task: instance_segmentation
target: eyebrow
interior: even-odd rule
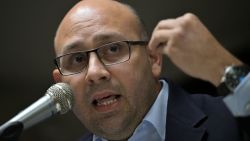
[[[60,56],[68,53],[69,52],[71,51],[69,50],[73,50],[79,48],[79,45],[84,46],[84,44],[85,43],[81,42],[81,40],[75,40],[71,42],[62,47],[62,52],[58,55]]]
[[[118,32],[100,32],[93,36],[93,41],[95,45],[100,46],[100,44],[104,44],[109,43],[115,41],[123,41],[128,39],[123,36],[123,35]],[[61,55],[65,54],[71,50],[73,50],[79,48],[84,48],[84,42],[83,42],[79,39],[77,39],[67,44],[63,47],[62,47],[63,49],[61,54],[59,55]],[[90,50],[92,49],[88,49],[85,51]]]

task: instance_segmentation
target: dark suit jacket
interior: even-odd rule
[[[179,87],[168,81],[169,87],[169,97],[167,110],[166,125],[166,141],[240,141],[241,139],[240,132],[236,121],[228,110],[223,103],[221,98],[217,98],[213,97],[203,94],[189,94]],[[89,133],[79,140],[81,141],[92,141],[93,134]]]

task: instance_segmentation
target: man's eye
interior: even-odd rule
[[[116,44],[117,45],[112,45],[112,46],[108,48],[108,52],[111,53],[118,53],[120,51],[121,47],[120,45]]]
[[[114,46],[110,48],[110,51],[115,52],[118,50],[118,47]]]
[[[69,62],[76,63],[84,63],[86,60],[87,56],[85,54],[81,53],[79,53],[72,55],[72,56],[70,60],[72,60]]]
[[[126,48],[126,44],[121,42],[119,43],[113,43],[103,47],[98,50],[98,54],[99,56],[102,60],[110,63],[111,62],[117,61],[118,59],[122,58],[128,54],[130,49]]]
[[[74,57],[74,61],[77,62],[82,62],[83,60],[83,56],[81,55],[77,55]]]

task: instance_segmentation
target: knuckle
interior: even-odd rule
[[[183,16],[188,20],[195,20],[197,17],[192,13],[187,13]]]
[[[159,27],[160,26],[164,25],[165,21],[166,20],[160,20],[158,23]]]
[[[173,38],[177,40],[182,39],[185,35],[185,29],[182,27],[178,27],[180,28],[176,28],[173,35]]]
[[[165,25],[165,21],[167,20],[160,20],[157,25],[158,30],[159,29]]]
[[[183,22],[182,22],[184,26],[188,26],[195,22],[196,20],[197,22],[197,18],[194,14],[190,13],[188,13],[184,15],[183,18]]]

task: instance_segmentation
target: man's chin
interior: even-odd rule
[[[132,135],[134,130],[129,128],[121,128],[124,127],[120,124],[114,124],[111,126],[112,125],[106,126],[100,126],[98,127],[102,127],[98,129],[99,131],[97,131],[96,135],[97,135],[108,140],[110,140],[121,141],[126,140]],[[93,132],[94,134],[96,133],[94,132]],[[100,130],[101,129],[101,132]]]
[[[101,137],[107,140],[112,141],[127,141],[127,139],[132,135],[130,134],[127,135],[127,134],[123,132],[118,132],[120,133],[113,134],[115,133],[109,134],[106,133],[99,136],[100,137]]]

